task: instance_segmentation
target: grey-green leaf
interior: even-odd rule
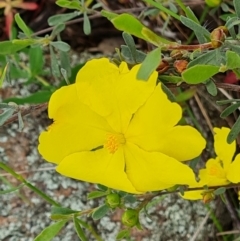
[[[240,116],[239,116],[235,123],[232,127],[232,128],[229,133],[227,138],[227,142],[230,144],[235,140],[240,132]]]
[[[13,115],[14,111],[14,109],[10,108],[9,108],[5,110],[4,109],[3,113],[0,114],[0,126],[1,126]]]
[[[240,103],[235,103],[229,106],[222,112],[220,116],[221,118],[225,118],[231,114],[235,111],[240,107]]]
[[[217,95],[218,91],[218,90],[213,80],[209,79],[210,80],[207,80],[205,85],[207,90],[210,95],[215,96]]]
[[[101,206],[96,209],[92,214],[92,218],[95,220],[101,219],[103,217],[107,214],[110,209],[110,208],[105,204]]]
[[[75,11],[71,13],[61,14],[59,14],[52,16],[48,18],[48,22],[49,26],[52,26],[57,25],[61,23],[65,23],[65,22],[70,20],[81,14],[79,11]]]
[[[65,52],[69,51],[71,47],[67,43],[60,41],[56,41],[54,42],[50,42],[50,46],[51,45],[55,48],[64,52]]]
[[[84,12],[84,16],[83,14],[84,18],[83,23],[83,30],[86,35],[89,35],[91,32],[91,26],[89,18],[86,12]]]
[[[29,39],[32,33],[31,31],[27,26],[23,20],[20,16],[18,12],[14,17],[16,22],[18,26]]]
[[[85,235],[81,226],[78,221],[78,218],[74,216],[73,218],[75,229],[77,233],[77,234],[81,241],[88,241],[87,237]]]

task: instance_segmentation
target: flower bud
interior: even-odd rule
[[[163,73],[168,70],[169,67],[169,63],[165,60],[163,59],[160,63],[156,70],[157,72],[161,74],[162,73]]]
[[[224,41],[225,41],[226,35],[228,32],[227,28],[224,26],[219,26],[218,28],[214,29],[211,33],[210,37],[211,39],[211,43],[213,48],[217,48],[221,46]]]
[[[122,223],[127,226],[130,227],[131,227],[135,226],[139,224],[139,212],[137,210],[133,209],[128,209],[123,213],[122,218]]]
[[[174,59],[179,59],[183,57],[183,54],[181,50],[172,50],[170,54],[170,57]]]
[[[174,63],[174,67],[178,73],[182,73],[185,69],[186,70],[188,63],[188,61],[184,60],[176,60]]]
[[[220,5],[222,1],[223,0],[205,0],[206,4],[210,7],[216,7]]]
[[[207,191],[203,193],[202,192],[203,199],[202,200],[204,204],[206,204],[212,201],[215,197],[214,193],[212,192],[214,191]]]
[[[110,193],[112,194],[108,194],[106,197],[106,202],[109,206],[110,208],[114,208],[118,207],[121,203],[121,199],[119,195],[120,194],[114,193]]]

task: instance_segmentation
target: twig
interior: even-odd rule
[[[24,116],[25,116],[33,112],[38,111],[43,111],[47,109],[47,107],[48,103],[44,103],[42,104],[32,105],[28,107],[24,107],[20,108],[21,115]],[[18,113],[16,113],[6,121],[1,127],[2,127],[11,123],[17,120],[18,120]]]

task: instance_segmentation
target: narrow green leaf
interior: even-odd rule
[[[33,48],[30,48],[29,53],[29,58],[30,68],[32,76],[38,75],[38,74],[42,73],[43,68],[44,64],[44,60],[43,51],[41,47],[39,46],[37,46]]]
[[[5,99],[4,100],[5,103],[12,102],[13,102],[20,105],[21,104],[37,104],[47,102],[49,101],[51,94],[52,96],[52,91],[50,90],[41,90],[43,91],[39,91],[35,93],[26,97],[20,98],[22,97],[13,97]]]
[[[200,25],[200,23],[198,19],[194,13],[191,9],[190,7],[187,7],[183,9],[188,19],[190,19]]]
[[[63,14],[59,14],[52,16],[48,18],[48,22],[49,26],[52,26],[57,25],[61,23],[65,23],[65,22],[70,20],[81,14],[81,12],[77,11],[73,11],[75,12]]]
[[[195,88],[191,88],[189,89],[188,89],[184,91],[183,91],[176,96],[176,102],[184,102],[192,98],[196,92],[196,89]]]
[[[163,91],[164,91],[168,98],[171,102],[176,102],[176,98],[174,94],[172,92],[167,86],[162,83],[161,82],[161,87]]]
[[[135,43],[133,37],[129,34],[125,32],[124,31],[122,35],[125,42],[128,47],[129,50],[132,58],[136,64],[136,59],[137,55]]]
[[[161,50],[160,48],[156,48],[156,49],[152,51],[148,54],[147,55],[142,64],[137,74],[137,79],[142,80],[143,80],[147,81],[152,73],[155,71],[159,64],[161,60]]]
[[[110,208],[105,204],[101,206],[96,209],[92,214],[92,218],[95,220],[101,219],[103,217],[107,214],[110,209]]]
[[[34,40],[29,39],[25,39],[21,40],[15,39],[16,40],[8,41],[4,41],[0,42],[0,55],[9,55],[21,50],[25,48],[34,43]]]
[[[125,230],[121,230],[117,235],[116,240],[120,240],[124,238],[126,238],[130,236],[130,230],[128,229],[123,229]]]
[[[189,68],[182,73],[182,77],[185,82],[191,84],[197,84],[202,83],[210,78],[219,72],[219,68],[218,66],[208,65],[196,65],[190,68]]]
[[[86,12],[84,12],[83,17],[84,17],[83,22],[83,32],[87,35],[89,35],[91,32],[91,24],[88,16]]]
[[[18,111],[17,116],[18,114],[18,131],[21,132],[23,131],[24,125],[23,119],[22,116],[21,111]]]
[[[227,142],[230,144],[235,140],[240,132],[240,115],[238,118],[232,127],[232,128],[229,133],[227,138]]]
[[[78,218],[74,216],[73,218],[74,224],[75,229],[80,240],[83,241],[88,241],[87,237],[85,235],[81,226],[78,221]]]
[[[231,114],[235,111],[240,107],[240,103],[235,103],[229,106],[222,112],[220,116],[221,118],[225,118]]]
[[[64,226],[66,224],[67,220],[63,220],[58,222],[57,222],[49,226],[42,231],[34,240],[35,241],[49,241],[57,235]]]
[[[213,80],[210,79],[206,81],[205,85],[207,90],[210,95],[215,96],[217,95],[218,91],[218,90]]]
[[[97,184],[97,188],[102,191],[107,192],[105,191],[109,190],[109,188],[101,184]]]
[[[0,78],[0,89],[2,86],[7,73],[8,69],[9,63],[7,63],[3,70],[2,74]]]
[[[9,109],[4,110],[4,112],[0,114],[0,126],[1,126],[13,115],[14,111],[15,110],[11,108],[7,108]]]
[[[60,41],[53,41],[55,42],[50,42],[50,46],[51,45],[55,48],[64,52],[65,52],[69,51],[71,47],[67,43]]]
[[[215,192],[212,192],[216,195],[221,195],[225,193],[226,192],[226,188],[225,187],[221,187],[219,188],[213,191]]]
[[[32,33],[31,31],[27,26],[23,20],[20,16],[18,12],[14,17],[16,22],[18,26],[28,38],[30,38]]]
[[[61,7],[71,9],[81,10],[81,3],[79,1],[75,0],[69,1],[63,0],[59,0],[55,2],[57,3],[56,4]]]
[[[20,184],[19,186],[11,188],[7,190],[0,191],[0,195],[2,195],[10,193],[17,191],[25,185],[26,184]]]
[[[224,105],[235,102],[240,102],[240,99],[232,99],[230,100],[225,100],[217,101],[215,102],[219,105]]]
[[[182,23],[193,31],[194,31],[195,34],[198,40],[201,44],[209,41],[210,39],[210,32],[205,28],[199,24],[192,20],[183,16],[181,16],[180,19]]]
[[[230,50],[226,51],[226,66],[228,69],[232,69],[239,68],[240,66],[240,56],[236,53],[232,51],[228,51]]]
[[[236,13],[238,17],[239,19],[240,17],[240,1],[238,0],[234,0],[233,2]]]
[[[103,191],[105,192],[101,191],[92,191],[94,192],[91,192],[87,195],[87,199],[93,199],[105,196],[110,192]]]
[[[236,32],[234,28],[234,26],[239,24],[240,22],[238,18],[239,17],[231,17],[229,18],[228,18],[225,24],[225,25],[229,32],[231,36],[231,37],[236,38]]]
[[[104,10],[102,10],[101,13],[102,16],[105,17],[110,21],[118,16],[118,14]]]
[[[80,212],[78,211],[72,210],[68,208],[53,206],[52,205],[51,212],[51,219],[53,220],[57,220],[68,219],[74,215],[74,214]]]

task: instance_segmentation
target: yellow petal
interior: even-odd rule
[[[131,70],[128,70],[127,65],[124,61],[119,68],[110,62],[105,58],[89,61],[78,73],[76,82],[80,100],[100,115],[106,118],[108,122],[115,131],[118,132],[124,133],[133,115],[137,110],[141,106],[144,104],[155,88],[157,77],[157,72],[154,72],[151,76],[148,81],[141,81],[136,79],[137,73],[141,65],[134,66]]]
[[[209,159],[206,164],[206,168],[201,170],[199,174],[199,178],[206,183],[207,186],[217,186],[226,185],[230,182],[227,179],[225,170],[223,168],[221,165],[221,160],[220,162],[219,158],[215,158],[217,159]]]
[[[49,116],[54,119],[54,123],[48,128],[48,131],[44,131],[40,136],[38,149],[43,158],[54,163],[58,163],[69,154],[80,151],[89,151],[104,144],[107,136],[107,132],[111,132],[112,130],[105,120],[102,117],[95,113],[88,107],[80,102],[77,96],[76,87],[75,85],[69,85],[57,90],[51,97],[49,105]]]
[[[111,188],[124,191],[130,193],[140,193],[134,188],[132,184],[129,180],[125,172],[125,162],[122,148],[119,148],[119,150],[113,154],[109,154],[107,150],[103,149],[98,150],[90,152],[81,152],[75,153],[64,158],[62,162],[58,166],[56,170],[63,175],[76,179],[88,182],[101,184]]]
[[[231,164],[229,167],[229,168],[227,172],[227,178],[230,182],[235,183],[239,183],[240,181],[240,154],[238,154],[235,159]]]
[[[189,200],[200,200],[198,199],[202,200],[203,198],[202,194],[204,190],[199,190],[197,191],[186,191],[185,190],[184,195],[179,195],[183,198]]]
[[[126,137],[128,141],[134,143],[139,146],[143,149],[147,151],[154,151],[158,150],[164,137],[166,132],[178,123],[182,115],[182,111],[180,106],[176,103],[173,103],[169,101],[166,95],[162,90],[160,83],[155,89],[153,93],[147,101],[134,115],[131,121],[128,129],[126,133]]]
[[[126,160],[126,173],[136,189],[143,192],[149,191],[153,191],[162,190],[173,186],[179,184],[185,184],[192,183],[195,178],[193,171],[187,166],[178,161],[159,152],[148,152],[141,149],[137,146],[128,142],[124,147],[124,152]]]
[[[199,132],[194,128],[190,126],[175,126],[167,133],[162,137],[162,140],[159,146],[158,150],[165,154],[174,158],[180,161],[183,161],[190,160],[200,155],[206,145],[206,141],[205,140]]]
[[[221,160],[223,163],[225,171],[226,170],[227,170],[232,161],[233,156],[236,150],[236,143],[235,141],[230,144],[227,143],[227,137],[230,131],[230,129],[225,127],[220,128],[222,129],[216,128],[214,128],[214,132],[216,133],[214,136],[214,148],[217,155]]]

